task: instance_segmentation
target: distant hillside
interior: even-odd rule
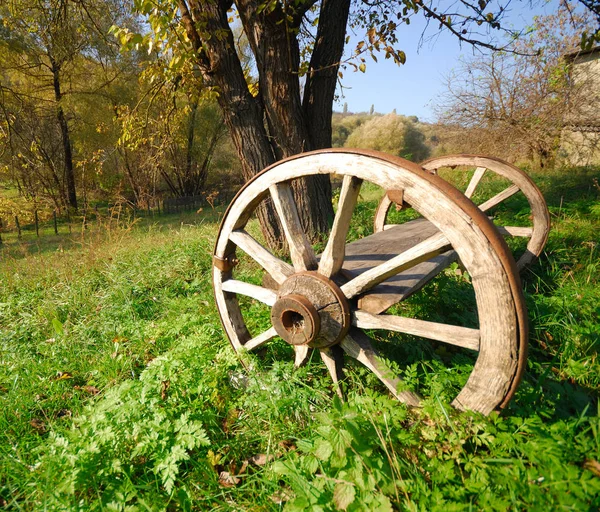
[[[464,153],[487,154],[497,156],[512,162],[524,162],[529,158],[517,141],[507,141],[499,139],[485,129],[472,129],[450,124],[421,122],[416,116],[405,116],[394,113],[388,114],[372,113],[346,113],[334,112],[332,120],[332,147],[353,147],[378,150],[406,158],[413,161],[420,161],[426,158],[447,154]]]

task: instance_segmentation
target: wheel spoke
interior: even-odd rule
[[[229,279],[222,283],[222,291],[248,296],[257,300],[269,306],[273,306],[277,299],[277,294],[271,290],[255,285],[234,279]]]
[[[533,232],[533,228],[529,227],[504,226],[503,226],[497,226],[498,231],[504,236],[522,237],[531,238]]]
[[[309,359],[310,353],[310,348],[306,345],[299,345],[294,347],[295,354],[295,358],[294,367],[298,368],[305,365]]]
[[[278,335],[274,327],[272,327],[255,337],[250,340],[243,345],[243,349],[244,348],[249,351],[261,346],[265,343],[269,341]]]
[[[316,269],[318,265],[315,253],[301,225],[297,208],[290,185],[287,183],[279,183],[269,188],[273,201],[283,227],[290,250],[290,255],[295,269],[297,272]]]
[[[368,337],[358,330],[352,330],[340,343],[343,350],[350,356],[356,359],[369,369],[381,380],[397,399],[409,405],[416,406],[420,404],[421,398],[418,394],[408,391],[397,391],[402,382],[400,378],[390,375],[391,371],[387,366],[379,357],[373,348]]]
[[[337,346],[333,346],[328,348],[320,349],[321,357],[327,368],[335,385],[338,396],[343,399],[343,395],[340,384],[343,377],[343,350]]]
[[[229,239],[266,270],[275,281],[279,284],[283,283],[287,278],[294,273],[293,267],[276,257],[244,230],[236,230],[231,233]]]
[[[486,170],[486,167],[478,167],[474,173],[464,194],[466,197],[471,198],[476,188],[483,176]]]
[[[319,272],[329,278],[338,272],[342,267],[344,260],[345,253],[346,237],[350,226],[350,222],[359,194],[362,180],[353,176],[346,175],[343,180],[338,207],[333,224],[330,236],[325,249],[321,256],[319,264]]]
[[[443,233],[437,233],[389,260],[366,271],[342,286],[341,289],[347,298],[350,299],[364,292],[389,278],[390,277],[444,252],[450,247],[449,242]]]
[[[375,315],[362,311],[356,311],[353,324],[364,329],[384,329],[413,335],[435,340],[457,346],[474,350],[479,350],[480,340],[480,333],[478,329],[474,329],[457,326],[392,315]]]
[[[478,206],[481,211],[485,212],[489,210],[503,201],[520,191],[520,188],[516,185],[512,185],[506,189],[490,199]]]

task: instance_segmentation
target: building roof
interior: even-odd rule
[[[586,50],[578,49],[573,51],[566,54],[565,53],[565,58],[572,60],[580,56],[586,55],[594,53],[599,53],[600,55],[600,45],[598,45]]]

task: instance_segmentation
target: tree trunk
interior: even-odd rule
[[[70,138],[70,134],[67,121],[62,106],[62,95],[60,83],[60,66],[51,58],[54,93],[55,95],[57,120],[60,126],[64,158],[64,170],[68,201],[69,205],[75,210],[78,208],[76,192],[76,188],[72,154],[72,148]]]
[[[244,177],[247,181],[263,169],[276,161],[263,121],[262,105],[249,93],[242,67],[235,49],[234,39],[227,20],[228,5],[224,3],[189,0],[191,14],[184,0],[179,0],[179,7],[187,33],[196,51],[198,65],[207,84],[217,88],[219,93],[218,100],[224,119],[241,162]],[[264,201],[258,208],[258,216],[265,241],[272,247],[280,247],[283,239],[283,232],[271,201]],[[208,34],[222,34],[222,37],[212,37],[202,40],[196,29],[195,19],[206,20],[206,30]]]
[[[191,112],[188,121],[186,155],[186,159],[183,185],[184,195],[195,195],[197,188],[197,181],[195,178],[195,174],[193,171],[194,164],[193,159],[193,153],[196,117],[198,106],[198,99],[194,98],[191,102]]]
[[[313,149],[330,148],[332,143],[332,110],[340,63],[343,53],[347,23],[350,9],[350,0],[323,0],[321,7],[315,45],[311,59],[304,90],[303,107],[307,122],[310,127],[310,135]]]
[[[251,0],[236,0],[236,6],[255,58],[259,76],[259,93],[257,97],[251,96],[235,47],[234,37],[227,20],[227,12],[232,2],[222,1],[178,0],[184,26],[196,52],[198,65],[206,84],[218,91],[218,101],[242,165],[242,169],[246,180],[281,158],[291,156],[307,150],[331,146],[331,114],[339,64],[343,50],[345,29],[349,10],[349,0],[326,0],[322,5],[316,52],[311,60],[312,72],[305,98],[307,105],[303,106],[300,92],[298,28],[303,14],[315,2],[310,0],[283,7],[277,4],[258,13],[258,4]],[[313,238],[328,230],[334,214],[331,199],[331,187],[328,175],[294,181],[295,195],[304,230]],[[280,245],[282,232],[271,205],[258,210],[265,238],[270,245]]]
[[[250,0],[238,0],[236,3],[246,34],[250,34],[249,41],[255,55],[259,74],[259,88],[271,136],[270,141],[276,155],[284,158],[313,149],[300,94],[299,71],[300,56],[298,41],[294,31],[297,27],[289,25],[289,19],[279,6],[270,12],[257,13],[257,4]],[[297,180],[293,184],[294,194],[304,230],[314,240],[322,233],[327,232],[334,215],[331,199],[331,187],[328,176],[316,176]]]
[[[222,135],[221,127],[217,127],[213,133],[210,142],[209,146],[205,154],[199,171],[197,175],[196,186],[196,194],[199,194],[204,187],[208,176],[208,172],[212,158],[219,140]]]

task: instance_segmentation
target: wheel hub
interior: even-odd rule
[[[278,298],[271,310],[271,321],[279,336],[292,345],[307,345],[314,348],[324,348],[338,343],[346,334],[350,326],[350,309],[347,299],[335,283],[316,272],[302,272],[290,276],[280,287],[278,291]]]

